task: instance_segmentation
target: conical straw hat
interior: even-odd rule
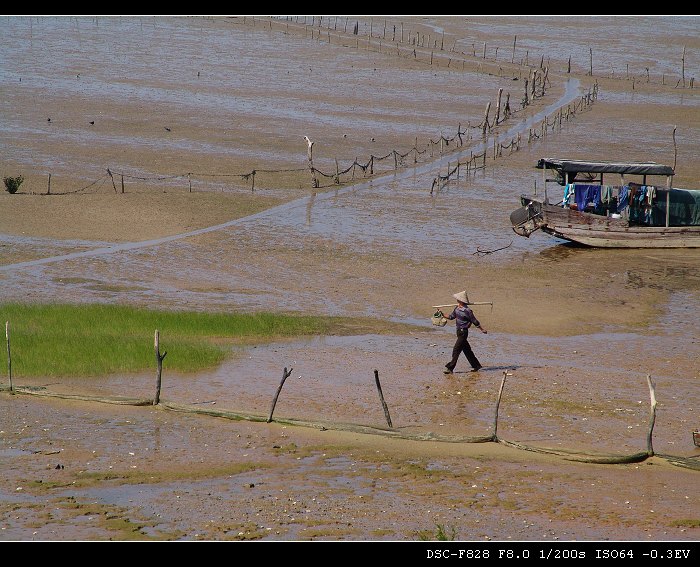
[[[463,303],[468,304],[469,302],[468,296],[466,291],[462,291],[453,295],[454,298],[458,301]]]

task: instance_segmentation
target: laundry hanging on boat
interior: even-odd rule
[[[601,202],[607,205],[612,201],[613,197],[613,186],[609,185],[604,185],[601,190]]]
[[[578,211],[585,211],[588,204],[592,203],[595,208],[599,208],[601,201],[601,189],[600,185],[588,184],[575,184],[575,199]]]
[[[574,193],[575,192],[574,188],[574,184],[569,183],[565,187],[564,197],[562,202],[562,206],[567,207],[569,206],[569,202],[571,197]]]
[[[618,195],[617,213],[621,213],[628,207],[629,203],[629,188],[627,185],[620,187]]]

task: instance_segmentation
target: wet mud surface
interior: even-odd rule
[[[201,185],[191,194],[181,180],[127,184],[128,205],[109,185],[86,194],[40,195],[50,170],[57,190],[83,187],[112,165],[146,176],[194,171],[244,172],[256,167],[305,167],[304,134],[317,140],[318,165],[334,170],[334,155],[350,159],[412,146],[416,136],[452,135],[458,123],[476,125],[499,86],[515,84],[513,70],[433,68],[405,58],[344,47],[237,22],[68,18],[59,23],[26,18],[10,21],[25,43],[1,45],[6,61],[2,173],[28,170],[27,192],[0,196],[0,301],[121,303],[172,309],[247,311],[268,309],[340,316],[370,316],[415,326],[392,334],[320,337],[235,349],[221,367],[192,376],[172,375],[164,364],[163,400],[266,416],[285,368],[293,368],[275,407],[275,418],[387,427],[373,376],[377,369],[395,430],[412,435],[479,437],[492,433],[496,396],[507,371],[498,420],[498,437],[530,446],[586,454],[627,455],[647,450],[650,374],[658,402],[653,441],[656,454],[699,459],[691,431],[699,427],[700,341],[695,323],[700,309],[700,251],[600,251],[569,246],[539,233],[526,240],[513,234],[508,218],[522,192],[543,191],[539,156],[672,162],[671,130],[678,124],[678,186],[698,187],[699,95],[670,85],[680,39],[662,47],[649,84],[621,79],[623,65],[606,53],[619,71],[601,76],[599,101],[556,132],[430,194],[432,180],[458,158],[457,152],[346,187],[310,187],[308,171],[280,186]],[[660,456],[636,464],[594,465],[488,443],[416,441],[328,428],[245,422],[146,408],[1,393],[0,398],[0,540],[89,540],[116,539],[411,540],[436,537],[436,526],[447,526],[462,540],[698,540],[697,471],[675,466]],[[432,305],[447,303],[465,287],[473,300],[494,302],[474,310],[490,334],[473,333],[471,343],[485,369],[472,375],[462,357],[454,376],[441,374],[454,342],[454,327],[431,327]],[[47,392],[98,396],[153,397],[156,373],[138,375],[56,379],[16,376],[14,383]],[[435,24],[468,46],[486,37],[512,48],[512,35],[550,52],[544,20],[525,32],[514,23],[480,19],[464,29],[448,18]],[[575,78],[551,75],[552,93],[500,132],[528,134],[527,118],[550,112],[588,86],[583,39],[568,33],[582,71]],[[155,45],[177,44],[183,52],[156,72],[152,57],[123,54],[105,67],[103,48],[133,35]],[[63,52],[65,68],[51,71],[43,50],[48,44]],[[569,54],[559,45],[551,65],[561,71]],[[682,37],[698,21],[668,21]],[[645,59],[635,46],[627,51],[631,68]],[[72,57],[72,48],[97,50],[92,58]],[[479,149],[478,135],[459,156]],[[48,84],[53,95],[38,97]]]

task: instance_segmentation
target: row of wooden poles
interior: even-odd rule
[[[545,116],[538,126],[529,129],[527,143],[546,137],[548,130],[554,131],[557,127],[561,130],[563,123],[567,122],[578,113],[594,103],[598,95],[598,84],[596,83],[589,92],[583,95],[577,103],[567,105],[566,109],[562,108],[551,117]],[[466,175],[478,169],[486,167],[487,151],[475,155],[470,152],[470,157],[465,161],[459,161],[453,166],[448,162],[447,167],[447,172],[443,175],[439,173],[433,180],[430,191],[431,196],[437,187],[438,191],[449,181],[454,177],[459,181],[460,171],[466,170]],[[493,141],[493,160],[503,156],[503,150],[510,150],[511,155],[514,151],[519,151],[522,143],[522,137],[520,132],[507,143]]]
[[[163,360],[167,354],[167,350],[161,353],[159,331],[156,329],[154,337],[154,350],[156,362],[156,391],[151,405],[158,406],[161,402]],[[656,405],[655,386],[648,374],[647,381],[650,393],[650,415],[647,439],[647,456],[654,456],[652,437],[656,414]],[[513,375],[504,370],[495,406],[492,435],[479,441],[499,441],[497,433],[499,409],[507,377]],[[388,428],[394,429],[388,406],[384,397],[379,377],[379,371],[374,369],[374,380]],[[292,374],[293,368],[284,367],[281,381],[274,395],[266,423],[272,422],[275,408],[279,397],[286,380]],[[12,365],[9,320],[5,326],[6,335],[7,357],[10,393],[15,394],[12,377]]]
[[[457,39],[455,39],[451,48],[445,49],[444,31],[439,36],[408,30],[404,34],[404,22],[398,24],[392,24],[391,29],[387,28],[387,21],[383,20],[383,31],[378,31],[375,36],[373,20],[370,18],[366,49],[370,51],[373,41],[378,41],[378,51],[382,53],[382,41],[396,45],[397,55],[402,56],[398,45],[409,44],[413,49],[413,57],[417,58],[416,48],[430,49],[430,64],[433,65],[434,51],[453,53],[463,56],[469,56],[463,51],[459,52],[455,50]],[[359,20],[355,21],[352,32],[348,32],[349,20],[346,16],[344,26],[341,31],[338,26],[338,16],[331,27],[331,17],[327,17],[325,39],[331,44],[331,31],[341,39],[350,35],[359,36]],[[684,45],[680,59],[680,75],[674,87],[694,88],[694,77],[686,78],[686,56],[687,46]],[[294,24],[304,27],[305,33],[311,32],[312,40],[315,26],[317,30],[317,40],[322,41],[322,17],[318,17],[318,23],[312,15],[312,23],[308,24],[304,15],[304,22],[299,22],[300,16],[295,16]],[[511,53],[510,64],[529,67],[529,49],[516,63],[516,52],[518,37],[514,35]],[[487,42],[483,40],[481,54],[477,54],[476,47],[477,42],[472,42],[472,58],[480,58],[487,62]],[[594,76],[594,61],[593,48],[589,46],[589,62],[587,76]],[[507,59],[498,62],[499,46],[493,46],[493,63],[508,63]],[[633,82],[633,88],[638,77],[630,76],[629,64],[626,64],[624,78]],[[287,17],[278,24],[289,34],[289,22],[292,17]],[[647,82],[652,82],[649,68],[645,66],[643,76]],[[250,22],[255,27],[255,17],[243,18],[244,23]],[[571,74],[571,56],[568,57],[566,73]],[[274,16],[265,19],[272,31]],[[661,74],[661,84],[666,86],[666,74]],[[356,38],[356,49],[360,48],[359,38]],[[611,67],[611,79],[616,76]],[[451,66],[452,60],[450,56],[447,66]],[[386,46],[383,52],[392,52]],[[540,66],[544,63],[544,55],[542,55]],[[597,72],[595,76],[605,76]],[[388,40],[387,33],[392,34]],[[462,60],[463,68],[466,61]]]
[[[439,147],[440,156],[456,141],[456,146],[461,147],[468,140],[472,140],[472,130],[479,129],[483,138],[497,126],[512,116],[510,93],[506,94],[503,102],[503,89],[499,88],[494,116],[490,118],[492,102],[488,100],[483,121],[473,128],[469,122],[465,131],[459,123],[455,136],[449,137],[442,135],[436,140],[429,138],[426,149],[419,149],[417,136],[414,146],[404,153],[394,149],[383,156],[370,155],[367,161],[363,163],[356,158],[349,166],[341,170],[339,160],[335,158],[335,171],[330,173],[322,171],[314,166],[310,147],[308,154],[308,166],[312,179],[312,187],[316,188],[320,186],[319,177],[330,179],[337,185],[343,182],[341,177],[349,174],[350,178],[345,181],[354,181],[357,169],[362,170],[363,177],[375,175],[375,164],[393,158],[393,169],[397,170],[406,164],[406,158],[413,155],[412,163],[417,165],[419,156],[430,151],[430,158],[434,157],[435,148]],[[115,193],[125,193],[125,180],[152,181],[187,179],[189,193],[193,191],[193,178],[210,178],[237,177],[244,181],[251,181],[250,190],[254,193],[256,175],[264,173],[303,172],[305,168],[285,169],[255,169],[248,173],[238,174],[213,174],[189,172],[180,174],[150,177],[138,177],[106,168],[106,175],[77,190],[60,192],[56,194],[78,193],[97,185],[99,187],[109,179]],[[519,105],[524,109],[537,98],[545,96],[548,80],[548,67],[531,68],[528,79],[524,79],[524,93]],[[49,172],[46,194],[51,194],[51,186],[52,174]],[[468,170],[472,166],[479,156],[473,156],[466,165]],[[486,152],[484,152],[482,168],[486,165]],[[533,136],[531,131],[528,143]]]
[[[465,142],[473,140],[473,130],[480,130],[483,137],[512,116],[510,101],[510,92],[506,94],[503,102],[503,89],[499,88],[494,116],[490,118],[492,102],[487,103],[483,121],[473,128],[469,122],[465,131],[460,123],[454,136],[441,135],[436,141],[429,137],[426,148],[420,149],[417,136],[413,148],[403,152],[394,149],[382,156],[370,155],[366,162],[359,162],[357,156],[352,163],[344,169],[340,169],[339,160],[335,158],[335,171],[328,173],[314,166],[311,147],[308,152],[308,166],[312,179],[312,187],[316,188],[320,186],[319,177],[331,179],[337,186],[344,182],[341,176],[350,175],[346,182],[355,180],[356,171],[361,170],[363,177],[375,175],[375,165],[389,159],[393,159],[393,171],[406,166],[407,157],[412,156],[412,163],[417,165],[420,156],[429,153],[431,160],[435,155],[435,149],[439,148],[439,156],[451,149],[450,145],[461,148]],[[189,193],[193,191],[193,178],[213,178],[236,177],[251,183],[250,190],[254,193],[256,175],[266,173],[270,174],[296,172],[303,172],[307,168],[279,169],[255,169],[248,173],[238,174],[213,174],[189,172],[181,174],[139,177],[107,168],[105,175],[82,188],[76,190],[54,194],[78,193],[94,186],[101,186],[109,179],[115,193],[125,193],[125,180],[148,181],[157,181],[186,179]],[[547,69],[539,71],[534,69],[530,79],[525,81],[525,92],[520,105],[524,108],[536,98],[544,96],[547,80]],[[52,173],[49,173],[46,194],[51,194]]]
[[[160,348],[160,335],[157,329],[154,335],[154,350],[156,362],[156,387],[152,405],[159,405],[161,396],[163,361],[167,355],[167,350],[161,353]],[[5,330],[6,337],[7,359],[9,383],[9,389],[11,393],[14,393],[12,370],[11,343],[10,338],[10,326],[9,321],[6,321]],[[378,370],[374,371],[375,382],[388,426],[393,427],[388,407],[384,398],[380,382]],[[293,368],[287,369],[285,366],[283,373],[283,377],[275,394],[272,403],[267,422],[271,422],[275,407],[283,386],[287,378],[291,375]]]
[[[487,103],[483,121],[473,128],[468,124],[465,132],[459,123],[456,135],[449,137],[442,136],[436,141],[429,139],[430,158],[434,157],[434,148],[439,145],[440,155],[455,141],[457,147],[463,146],[465,139],[472,140],[472,130],[477,128],[481,130],[482,137],[486,137],[497,125],[501,124],[512,116],[510,101],[510,93],[506,93],[504,102],[503,97],[503,89],[499,88],[494,115],[490,119],[492,104],[491,100]],[[332,173],[325,173],[314,166],[312,148],[308,147],[308,166],[311,174],[313,187],[319,187],[318,175],[327,178],[332,178],[335,184],[341,184],[341,176],[350,173],[354,181],[356,168],[361,169],[364,174],[374,175],[374,164],[393,157],[394,171],[405,164],[405,159],[413,153],[413,164],[418,163],[418,156],[428,151],[418,149],[418,141],[416,137],[415,146],[403,154],[395,149],[383,156],[370,155],[369,160],[365,163],[359,163],[356,158],[354,162],[344,170],[340,170],[337,158],[336,161],[336,171]],[[520,104],[523,109],[533,102],[535,98],[544,96],[548,82],[548,68],[531,70],[530,78],[524,81],[525,92]],[[476,161],[483,159],[481,167],[486,167],[486,151],[482,155],[476,156],[472,155],[469,161],[463,164],[468,170],[477,168]]]

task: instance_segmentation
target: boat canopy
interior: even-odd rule
[[[553,169],[561,174],[568,173],[612,173],[636,175],[648,175],[671,176],[675,175],[672,167],[654,163],[595,162],[574,160],[541,158],[538,162],[536,167],[539,169]]]

